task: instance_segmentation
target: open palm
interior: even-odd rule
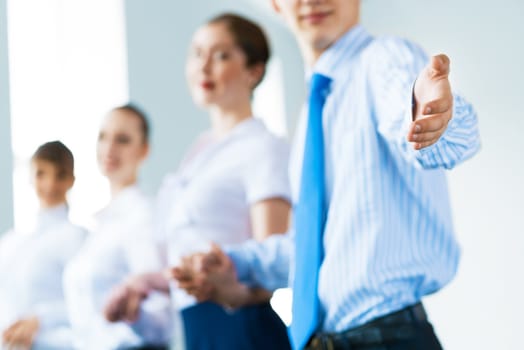
[[[449,122],[452,117],[453,103],[453,97],[448,77],[449,75],[450,59],[445,55],[438,55],[433,57],[430,62],[419,75],[415,84],[414,93],[413,123],[408,133],[407,138],[409,142],[414,142],[414,148],[418,150],[436,143],[446,129]]]

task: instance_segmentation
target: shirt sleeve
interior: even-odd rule
[[[268,137],[263,139],[261,143],[256,144],[256,149],[253,153],[249,155],[250,160],[245,172],[244,181],[248,203],[252,204],[265,199],[274,198],[282,198],[288,201],[291,201],[290,189],[288,175],[289,146],[285,141],[269,135]]]
[[[474,155],[480,147],[480,139],[478,129],[477,115],[471,105],[460,96],[454,94],[454,101],[452,118],[445,132],[435,144],[420,150],[414,150],[412,144],[406,139],[412,120],[413,89],[416,78],[429,61],[427,56],[421,48],[405,40],[394,38],[383,38],[377,40],[373,51],[369,73],[369,80],[374,100],[374,114],[379,134],[385,139],[387,144],[394,152],[390,152],[397,156],[399,161],[406,161],[419,168],[430,169],[443,167],[449,169]]]
[[[170,338],[172,326],[172,321],[171,317],[172,311],[170,300],[168,296],[159,292],[152,292],[140,306],[140,315],[137,321],[131,325],[132,329],[138,334],[140,334],[143,340],[148,344],[167,344]]]
[[[269,290],[274,290],[280,288],[287,287],[289,283],[290,262],[294,253],[293,234],[289,232],[287,234],[281,235],[273,235],[261,242],[254,240],[248,241],[238,246],[230,246],[225,248],[227,253],[234,263],[239,281],[252,286],[259,286]]]

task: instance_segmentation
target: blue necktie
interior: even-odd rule
[[[311,79],[310,86],[308,121],[305,143],[299,197],[294,210],[295,245],[295,270],[293,290],[293,318],[290,330],[290,334],[294,350],[303,349],[311,336],[319,326],[320,318],[320,305],[317,290],[319,270],[323,257],[323,250],[322,239],[326,217],[323,132],[322,123],[322,112],[329,89],[331,79],[319,74],[314,74]]]

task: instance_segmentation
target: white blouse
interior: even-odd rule
[[[168,335],[170,312],[169,298],[157,293],[150,296],[143,304],[139,319],[135,324],[129,324],[124,322],[110,323],[103,316],[103,309],[112,288],[118,285],[131,275],[159,270],[161,265],[157,248],[152,236],[151,203],[136,186],[132,186],[122,191],[109,205],[96,215],[96,224],[79,253],[70,263],[66,269],[64,280],[64,286],[69,315],[73,328],[74,344],[77,349],[93,349],[102,350],[117,349],[148,344],[163,343]]]
[[[237,125],[224,139],[214,140],[209,132],[202,135],[191,149],[177,172],[166,177],[159,193],[157,204],[157,212],[160,216],[156,221],[159,225],[156,231],[160,233],[160,239],[167,242],[168,250],[168,261],[171,266],[176,264],[181,256],[197,251],[207,249],[211,241],[221,245],[240,243],[252,237],[253,233],[250,219],[250,209],[251,205],[262,200],[272,198],[281,198],[290,201],[290,192],[287,173],[289,150],[287,143],[270,133],[260,119],[250,118]],[[194,304],[194,299],[181,291],[174,291],[176,307],[186,307]]]
[[[69,222],[68,217],[68,209],[66,204],[53,208],[40,211],[33,231],[24,233],[13,230],[0,237],[0,334],[16,321],[24,317],[37,316],[40,322],[40,328],[34,343],[33,349],[71,349],[71,337],[64,299],[62,284],[63,273],[67,262],[74,256],[80,247],[85,237],[85,231]]]

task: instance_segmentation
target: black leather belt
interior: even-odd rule
[[[308,350],[348,350],[360,347],[367,346],[386,344],[401,340],[405,340],[414,337],[416,331],[415,324],[427,321],[427,315],[421,303],[410,306],[401,310],[378,318],[358,327],[339,333],[318,333],[313,336],[306,348]]]
[[[134,347],[126,348],[126,350],[168,350],[168,346],[158,345],[141,345],[143,346],[138,346]]]

